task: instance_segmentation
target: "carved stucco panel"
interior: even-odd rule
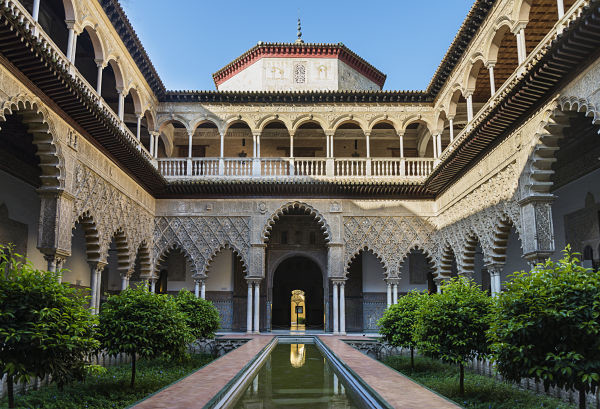
[[[156,266],[159,261],[158,257],[164,257],[170,248],[179,247],[193,262],[193,274],[204,275],[208,266],[208,262],[221,248],[228,246],[235,250],[242,259],[243,265],[248,265],[250,242],[250,218],[242,216],[159,216],[154,219],[154,258],[153,265]]]

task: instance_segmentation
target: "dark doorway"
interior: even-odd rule
[[[290,329],[291,323],[291,306],[290,299],[293,290],[300,290],[304,291],[306,299],[306,329],[323,329],[324,317],[323,278],[321,270],[317,264],[308,258],[300,256],[296,256],[283,261],[277,268],[274,274],[273,283],[272,324],[272,329]]]

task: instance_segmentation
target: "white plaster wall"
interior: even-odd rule
[[[363,252],[362,257],[362,270],[363,292],[386,292],[386,284],[384,280],[385,276],[383,267],[378,259],[370,252]]]
[[[218,86],[218,90],[223,91],[280,91],[303,90],[348,90],[355,89],[368,90],[381,89],[377,85],[346,64],[335,58],[262,58]],[[298,64],[303,64],[305,68],[305,83],[296,83],[294,79],[294,67]]]
[[[585,198],[587,193],[591,192],[597,200],[600,198],[600,168],[560,188],[553,192],[556,197],[552,207],[555,242],[555,252],[552,258],[556,260],[562,257],[561,251],[566,247],[565,237],[564,216],[581,209],[585,207]]]
[[[76,285],[88,287],[90,286],[91,269],[87,261],[85,237],[85,233],[81,225],[77,224],[72,236],[71,252],[71,256],[68,257],[63,267],[68,271],[63,272],[63,282],[67,282]]]
[[[34,267],[45,270],[47,266],[42,254],[37,248],[38,223],[39,219],[40,207],[39,198],[34,187],[25,183],[3,171],[0,171],[0,203],[7,205],[9,218],[28,225],[27,250],[27,258],[30,260]]]
[[[229,249],[224,249],[214,258],[209,267],[207,272],[206,289],[208,291],[233,291],[233,252]]]

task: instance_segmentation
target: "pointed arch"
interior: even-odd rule
[[[344,275],[347,276],[350,268],[352,264],[356,259],[361,254],[369,252],[374,255],[377,260],[378,260],[382,267],[384,272],[385,278],[389,277],[393,272],[388,268],[389,264],[383,255],[379,254],[384,254],[375,250],[369,246],[367,245],[362,247],[355,250],[347,261],[345,267],[344,271]]]
[[[27,125],[28,131],[33,137],[33,143],[37,146],[37,150],[36,154],[40,160],[40,166],[42,173],[40,177],[43,188],[48,189],[64,189],[65,185],[65,178],[64,159],[58,143],[54,126],[49,117],[49,113],[43,108],[37,99],[24,95],[20,94],[3,103],[0,115],[0,130],[2,123],[6,121],[6,116],[15,114],[21,116],[23,123]]]
[[[167,260],[170,254],[175,250],[180,251],[185,257],[187,264],[188,262],[192,269],[192,275],[196,275],[198,272],[197,265],[194,261],[189,252],[182,246],[178,243],[170,243],[168,246],[164,247],[160,253],[157,256],[152,270],[153,274],[157,274],[159,272],[160,266],[164,264]]]
[[[262,232],[262,239],[265,244],[269,241],[272,228],[280,217],[293,209],[303,210],[308,215],[314,218],[319,225],[323,233],[324,237],[326,243],[330,242],[332,235],[330,227],[320,212],[313,207],[305,203],[297,201],[289,202],[285,204],[278,209],[270,216],[265,225]]]
[[[506,257],[508,246],[508,242],[511,230],[516,226],[511,219],[506,215],[505,215],[497,220],[493,235],[493,250],[488,259],[490,264],[497,264],[504,265],[506,262]]]
[[[140,277],[143,278],[151,276],[152,272],[151,263],[150,247],[147,241],[143,240],[138,246],[136,256],[136,260],[134,260],[134,265],[136,261],[139,263],[140,271]],[[133,268],[129,270],[133,272]]]
[[[227,242],[218,246],[211,254],[207,259],[204,266],[204,270],[201,274],[201,276],[207,276],[207,272],[214,260],[223,250],[228,249],[232,251],[234,255],[238,257],[241,261],[242,265],[242,271],[248,275],[249,269],[245,255],[245,253],[239,249],[233,244],[229,242]]]
[[[107,241],[106,251],[106,255],[105,259],[107,259],[109,245],[114,241],[115,245],[115,249],[117,253],[117,270],[121,277],[128,276],[131,272],[130,270],[132,262],[130,255],[129,244],[125,231],[121,226],[115,231],[113,232],[111,236]]]
[[[84,232],[87,261],[91,263],[103,262],[107,259],[101,255],[100,236],[95,219],[90,211],[88,210],[77,217],[72,225],[72,231],[75,231],[77,224],[81,226]]]

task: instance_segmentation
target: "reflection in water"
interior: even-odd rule
[[[270,409],[274,408],[315,409],[359,409],[358,405],[347,392],[344,383],[337,376],[330,365],[315,346],[310,344],[292,344],[288,353],[288,345],[278,344],[234,407],[238,409]]]
[[[290,361],[291,365],[295,368],[299,368],[303,366],[305,362],[305,344],[290,344]]]

